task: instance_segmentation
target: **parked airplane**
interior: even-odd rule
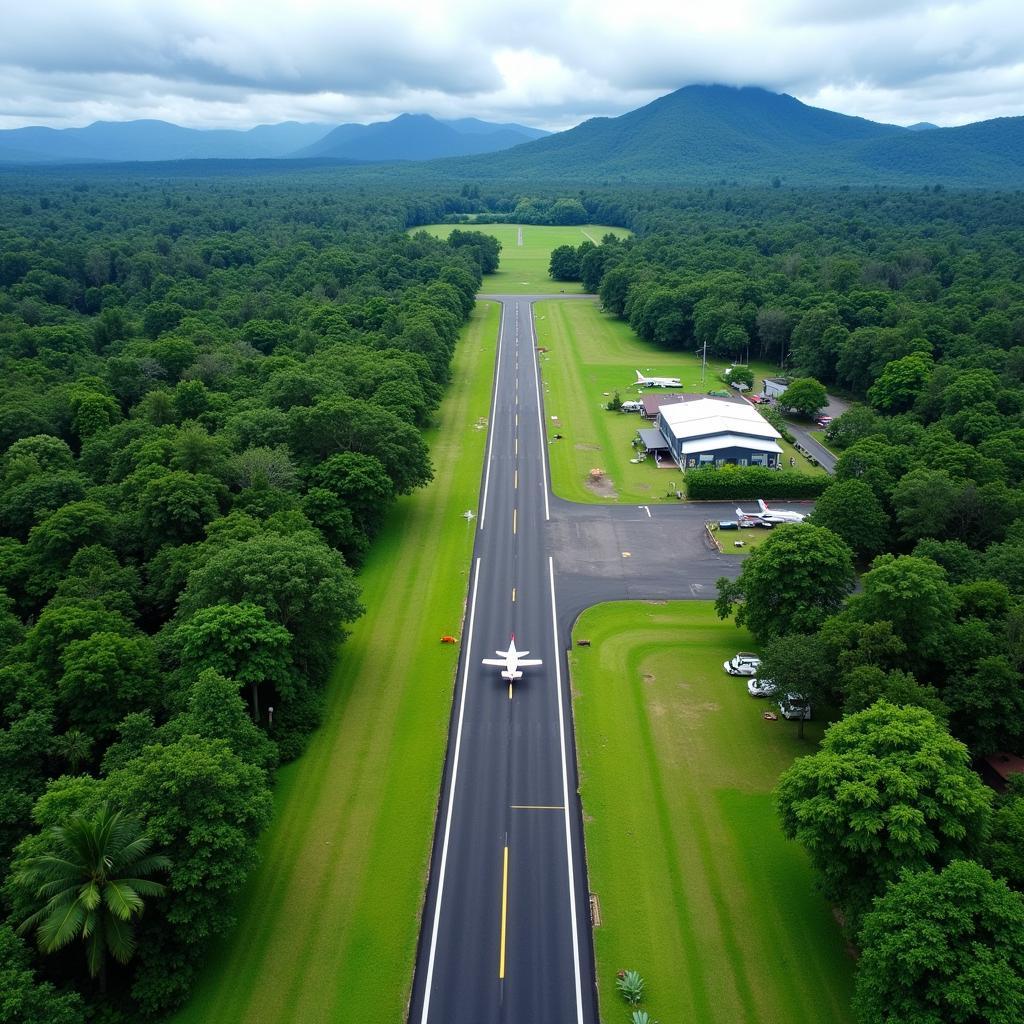
[[[748,513],[739,508],[735,511],[741,522],[766,524],[770,525],[788,523],[799,523],[805,520],[806,514],[790,510],[772,510],[762,499],[758,499],[760,512],[754,513]]]
[[[676,378],[662,377],[646,377],[638,370],[636,371],[637,378],[636,385],[652,388],[656,387],[667,388],[674,388],[681,387],[680,379]]]
[[[512,633],[509,649],[505,651],[497,650],[498,658],[482,658],[482,664],[492,666],[499,666],[504,669],[500,674],[502,678],[511,681],[520,679],[523,675],[519,668],[537,666],[542,664],[542,659],[530,659],[523,657],[529,654],[528,650],[518,651],[515,646],[514,635]]]

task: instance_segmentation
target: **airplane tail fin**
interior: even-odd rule
[[[637,379],[637,383],[642,383],[645,379],[643,374],[637,369],[636,372]]]
[[[766,512],[770,510],[763,499],[758,499],[757,502],[759,507],[762,512]]]
[[[736,511],[737,517],[741,519],[745,518],[746,515],[740,507],[737,507],[735,511]]]

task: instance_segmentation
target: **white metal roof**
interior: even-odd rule
[[[663,405],[659,411],[665,425],[677,439],[687,439],[721,434],[738,435],[761,439],[777,439],[782,436],[753,406],[708,398],[686,403]]]
[[[747,435],[723,434],[710,437],[702,437],[683,441],[681,447],[682,454],[686,455],[732,448],[743,448],[766,453],[783,454],[780,446],[772,440],[757,438]]]

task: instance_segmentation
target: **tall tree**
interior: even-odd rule
[[[974,861],[957,860],[939,871],[906,872],[880,897],[865,918],[860,938],[861,956],[858,965],[854,1005],[862,1024],[1008,1024],[1024,1019],[1024,899]]]
[[[163,896],[165,886],[146,877],[171,866],[166,855],[149,853],[152,841],[140,821],[104,803],[94,817],[73,816],[67,825],[52,827],[46,835],[48,851],[15,863],[14,883],[22,889],[30,890],[42,905],[21,924],[19,932],[35,929],[40,949],[47,953],[56,952],[78,938],[84,943],[89,974],[100,979],[101,990],[105,990],[107,953],[123,964],[129,962],[135,947],[133,922],[143,914],[143,897]]]
[[[864,711],[848,716],[828,729],[819,752],[797,760],[780,778],[777,794],[784,833],[804,845],[819,876],[826,896],[842,905],[853,935],[873,899],[905,869],[916,870],[942,866],[955,858],[973,855],[981,843],[990,814],[991,794],[969,766],[969,752],[927,711],[918,707],[896,707],[882,700]]]
[[[829,529],[807,523],[776,526],[766,541],[746,558],[739,576],[734,581],[722,576],[717,584],[716,612],[723,619],[734,611],[737,626],[746,625],[760,639],[787,633],[811,633],[839,607],[852,588],[854,577],[852,552],[845,542]]]

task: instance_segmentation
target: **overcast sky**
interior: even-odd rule
[[[240,127],[285,120],[339,122],[381,120],[405,111],[517,121],[556,130],[593,116],[619,114],[683,85],[709,82],[763,86],[833,110],[901,124],[925,120],[947,125],[1024,113],[1024,3],[1020,0],[970,0],[944,3],[912,0],[395,0],[52,0],[38,0],[9,8],[0,31],[0,127],[85,125],[95,120],[159,118],[194,127]]]

